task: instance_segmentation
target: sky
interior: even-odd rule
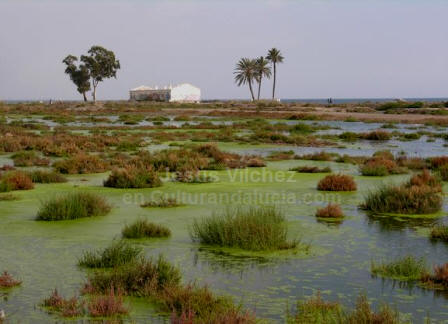
[[[234,66],[241,57],[253,58],[265,55],[270,48],[275,47],[281,50],[286,60],[278,67],[277,98],[381,98],[448,97],[448,1],[434,0],[162,0],[0,0],[0,100],[28,99],[81,100],[80,96],[64,71],[63,58],[69,54],[81,56],[93,45],[100,45],[114,51],[122,66],[116,77],[100,83],[97,94],[98,100],[128,99],[130,89],[142,85],[163,85],[187,82],[200,87],[203,99],[249,99],[249,91],[246,86],[238,87],[234,82]],[[265,80],[262,86],[262,98],[271,97],[272,80]]]

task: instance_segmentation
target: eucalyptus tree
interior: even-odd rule
[[[275,48],[273,48],[268,51],[268,54],[266,58],[272,63],[273,67],[273,86],[272,97],[273,101],[275,99],[276,79],[276,70],[277,64],[282,63],[283,63],[284,58],[279,50]]]
[[[248,84],[251,95],[251,99],[255,101],[252,84],[253,81],[256,80],[256,60],[247,58],[241,58],[237,64],[234,71],[235,77],[235,81],[239,87],[240,85]]]
[[[271,69],[269,66],[270,61],[269,61],[262,56],[260,56],[256,61],[256,74],[255,78],[258,84],[258,91],[257,100],[261,99],[260,98],[261,85],[263,77],[266,77],[268,80],[271,76]]]
[[[71,80],[76,86],[79,93],[83,95],[84,102],[87,102],[87,98],[86,94],[90,89],[90,74],[88,68],[83,64],[77,65],[78,58],[72,55],[68,55],[62,62],[66,65],[65,73],[68,74]]]
[[[112,78],[112,77],[116,78],[117,71],[121,68],[120,63],[116,58],[114,52],[106,49],[100,46],[92,46],[89,50],[87,55],[82,55],[80,60],[84,63],[88,70],[90,75],[93,91],[92,95],[93,97],[93,101],[96,102],[96,90],[99,83],[105,79]]]

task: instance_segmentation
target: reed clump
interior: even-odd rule
[[[332,171],[330,167],[323,167],[321,168],[317,166],[303,166],[299,167],[291,168],[290,171],[295,171],[301,173],[331,173]]]
[[[111,207],[104,198],[95,194],[87,192],[76,192],[56,197],[42,202],[36,217],[36,220],[50,221],[69,220],[80,218],[106,215],[110,211]]]
[[[323,191],[357,191],[357,186],[355,182],[353,177],[349,175],[339,174],[331,174],[320,180],[317,186],[317,189]]]
[[[379,213],[419,214],[430,214],[438,211],[442,208],[443,199],[440,193],[442,189],[439,180],[431,175],[425,169],[422,173],[415,175],[406,183],[399,185],[388,185],[381,187],[375,191],[368,193],[361,207],[369,211]]]
[[[439,240],[443,241],[448,242],[448,226],[446,225],[435,225],[431,230],[430,235],[430,239],[435,240]]]
[[[142,251],[140,248],[131,245],[123,241],[115,241],[103,250],[90,251],[86,251],[78,261],[78,265],[82,267],[93,268],[110,268],[128,263],[137,260]]]
[[[129,166],[127,167],[118,169],[114,169],[107,179],[103,183],[105,187],[122,188],[148,188],[157,187],[163,185],[157,173],[151,168],[141,168],[133,166]]]
[[[372,261],[371,266],[371,273],[375,276],[379,276],[394,279],[405,281],[412,281],[419,280],[428,273],[426,262],[423,258],[416,258],[412,256],[406,256],[390,262],[376,263]]]
[[[325,324],[329,323],[340,324],[396,324],[405,323],[400,318],[400,313],[386,304],[382,304],[376,312],[370,305],[367,298],[363,293],[359,295],[354,310],[345,310],[339,302],[328,302],[323,300],[319,292],[315,295],[306,300],[298,302],[295,314],[291,313],[287,313],[287,324]]]
[[[192,226],[190,233],[193,240],[198,241],[203,244],[214,245],[224,247],[232,247],[255,251],[262,251],[288,249],[296,248],[298,245],[298,241],[287,241],[287,227],[283,213],[278,209],[274,207],[255,207],[241,208],[227,208],[224,212],[218,213],[213,213],[211,217],[207,217],[200,220],[195,220]]]
[[[125,226],[122,230],[122,236],[125,238],[131,238],[136,239],[143,238],[147,238],[170,237],[171,233],[170,229],[162,225],[152,223],[144,219],[139,219],[133,223]]]
[[[68,181],[66,177],[65,177],[61,174],[57,172],[44,170],[36,170],[28,173],[33,183],[63,183]]]

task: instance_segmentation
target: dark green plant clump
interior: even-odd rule
[[[420,280],[424,275],[428,273],[426,262],[423,258],[418,259],[412,256],[406,256],[400,259],[387,263],[381,263],[377,264],[374,262],[372,262],[371,267],[371,271],[373,275],[394,279],[405,281],[409,281]]]
[[[330,302],[324,301],[319,292],[316,295],[309,298],[307,300],[298,302],[296,312],[287,314],[287,324],[326,324],[330,323],[335,324],[371,324],[375,323],[382,324],[396,324],[405,323],[400,320],[399,312],[393,309],[386,304],[381,305],[379,311],[374,311],[371,307],[365,295],[359,295],[355,308],[350,311],[345,310],[339,302]]]
[[[430,234],[430,238],[433,240],[439,240],[448,242],[448,226],[446,225],[437,225],[432,228]]]
[[[155,208],[155,207],[160,208],[168,208],[182,206],[182,204],[178,202],[175,198],[171,198],[161,197],[158,199],[152,200],[141,204],[141,207],[144,208],[152,207]]]
[[[43,202],[42,203],[36,217],[36,220],[50,221],[69,220],[80,218],[105,215],[109,212],[111,208],[104,198],[95,194],[84,192],[76,192],[53,198]]]
[[[413,176],[409,182],[399,185],[390,185],[384,186],[373,192],[370,192],[366,197],[364,203],[360,206],[367,210],[378,213],[420,214],[427,214],[436,212],[441,209],[443,201],[441,194],[441,186],[437,179],[432,176],[426,170],[423,173]]]
[[[78,265],[83,267],[92,268],[111,268],[117,266],[123,265],[130,262],[137,260],[137,259],[141,252],[141,249],[133,246],[123,241],[115,241],[109,246],[102,250],[92,251],[94,252],[88,251],[84,252],[83,256],[78,260]]]
[[[287,241],[287,227],[285,223],[285,218],[279,210],[273,207],[251,207],[249,208],[237,208],[233,209],[229,208],[223,213],[214,213],[211,217],[207,217],[200,220],[195,220],[191,229],[191,235],[192,239],[204,244],[215,245],[223,247],[234,247],[248,250],[259,251],[289,249],[298,247],[298,241]]]
[[[162,182],[155,171],[151,169],[144,168],[130,167],[125,168],[113,170],[108,179],[104,181],[104,187],[123,188],[149,188],[161,186]]]
[[[122,236],[125,238],[133,238],[135,239],[142,238],[169,237],[171,235],[171,231],[167,227],[157,224],[155,224],[143,219],[140,219],[131,224],[124,227],[122,231]]]
[[[303,166],[299,167],[291,168],[290,171],[295,171],[301,173],[331,173],[332,171],[330,167],[326,167],[320,168],[317,166]]]
[[[66,178],[61,174],[57,172],[48,171],[42,170],[37,170],[30,172],[29,175],[34,183],[62,183],[67,182],[67,178]]]

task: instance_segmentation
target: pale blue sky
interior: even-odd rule
[[[278,72],[278,98],[414,97],[448,97],[448,1],[428,0],[334,0],[330,1],[300,0],[293,1],[281,0],[198,1],[190,0],[166,1],[44,0],[0,0],[0,99],[82,99],[66,75],[61,60],[68,54],[81,55],[92,45],[99,44],[115,51],[122,64],[117,80],[107,80],[98,87],[98,99],[128,99],[128,89],[141,85],[147,85],[189,82],[201,87],[204,98],[248,98],[248,89],[236,87],[233,81],[234,65],[240,57],[253,57],[264,55],[270,47],[278,47],[284,53],[285,59]],[[266,81],[262,92],[264,97],[269,97],[271,82]]]

